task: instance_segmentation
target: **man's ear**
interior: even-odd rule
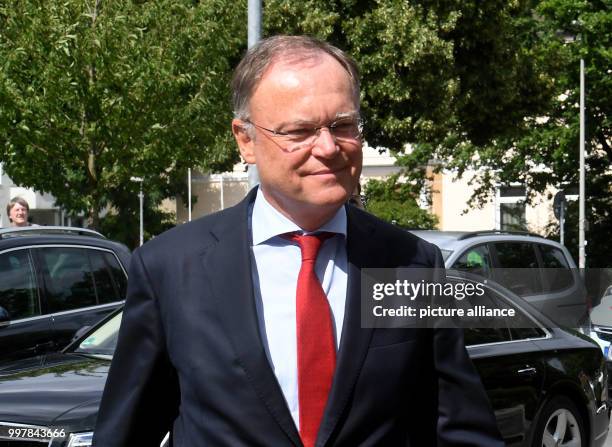
[[[239,119],[232,119],[232,131],[237,142],[241,155],[246,163],[251,164],[255,164],[254,145],[254,141],[249,131],[248,126],[245,122]]]

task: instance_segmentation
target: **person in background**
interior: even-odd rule
[[[29,214],[29,207],[28,202],[24,199],[20,197],[15,197],[11,199],[7,205],[7,214],[9,218],[11,228],[12,227],[20,227],[31,226],[28,220]]]

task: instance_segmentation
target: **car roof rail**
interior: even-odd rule
[[[0,239],[4,239],[17,236],[22,236],[26,235],[29,236],[54,234],[59,235],[78,235],[94,237],[106,239],[104,235],[94,230],[77,227],[55,226],[29,226],[25,227],[9,227],[0,229]]]
[[[460,236],[457,240],[463,240],[468,239],[474,237],[490,235],[505,235],[528,236],[535,237],[545,239],[545,237],[538,234],[525,231],[519,231],[497,230],[485,230],[483,231],[479,231],[469,232],[464,234]]]

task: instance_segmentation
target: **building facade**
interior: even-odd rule
[[[554,220],[552,197],[556,191],[548,191],[535,197],[530,203],[526,202],[526,190],[521,185],[499,186],[489,201],[475,208],[468,207],[469,200],[475,189],[471,182],[478,176],[476,172],[467,172],[459,179],[452,171],[444,169],[435,174],[431,167],[428,172],[432,182],[431,204],[423,201],[422,206],[437,216],[440,230],[478,231],[485,230],[515,230],[528,231],[542,234],[547,226]],[[248,175],[245,164],[237,164],[231,172],[209,174],[193,171],[191,179],[192,194],[191,213],[193,219],[236,205],[249,191]],[[8,226],[9,222],[5,206],[12,197],[20,196],[29,202],[31,222],[41,225],[82,225],[81,221],[70,220],[55,203],[53,196],[15,185],[3,171],[0,163],[0,205],[0,226]],[[370,179],[384,179],[400,170],[395,165],[395,158],[388,153],[365,145],[361,182],[363,186]],[[189,221],[188,205],[178,197],[174,200],[165,200],[163,206],[165,210],[175,212],[177,225]]]

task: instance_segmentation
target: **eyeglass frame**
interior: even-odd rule
[[[306,146],[292,150],[286,148],[277,143],[280,149],[288,153],[296,152],[301,149],[311,149],[320,135],[320,131],[326,127],[330,133],[335,142],[338,138],[345,141],[344,137],[339,137],[334,134],[333,129],[337,128],[336,124],[343,121],[355,121],[357,126],[357,135],[351,139],[356,140],[360,140],[363,135],[364,118],[358,117],[356,118],[352,117],[342,117],[326,125],[318,126],[307,129],[314,132],[312,136],[314,136],[311,146]],[[248,118],[244,118],[242,121],[259,129],[270,133],[269,137],[273,138],[292,137],[292,132],[286,132],[270,129],[255,123]],[[296,143],[297,146],[302,143]]]

